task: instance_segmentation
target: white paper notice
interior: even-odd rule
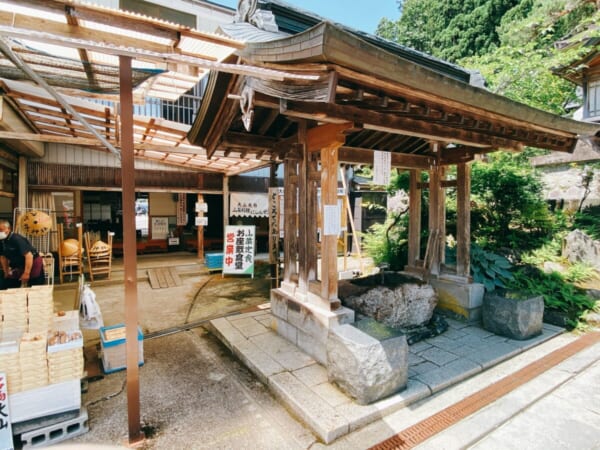
[[[338,204],[334,205],[324,205],[324,211],[323,220],[324,226],[323,228],[324,232],[324,236],[337,236],[340,234],[341,224],[340,209]]]
[[[376,185],[382,185],[384,186],[390,184],[391,162],[391,153],[383,151],[374,151],[374,161],[373,170],[374,168],[373,183]]]

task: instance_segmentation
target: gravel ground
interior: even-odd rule
[[[141,421],[148,438],[139,449],[293,449],[308,448],[316,441],[314,436],[288,414],[271,396],[267,389],[231,356],[230,352],[202,328],[144,341],[145,364],[140,370]],[[88,393],[83,396],[82,403],[87,406],[90,419],[90,432],[72,440],[68,444],[80,445],[84,444],[123,445],[127,439],[127,414],[124,371],[105,376],[103,380],[90,383]]]

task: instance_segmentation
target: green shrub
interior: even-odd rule
[[[507,283],[513,279],[513,275],[510,271],[512,264],[503,256],[492,252],[486,251],[476,244],[472,244],[470,256],[471,268],[474,281],[484,284],[486,291],[490,292],[498,288],[505,288]]]
[[[587,207],[580,212],[575,214],[573,228],[579,229],[586,232],[591,237],[596,240],[600,240],[600,204],[595,206]]]
[[[543,296],[545,305],[548,308],[567,312],[572,322],[576,322],[586,310],[593,308],[595,303],[593,299],[588,296],[580,289],[565,280],[559,273],[555,272],[548,274],[532,266],[525,266],[514,272],[514,278],[508,283],[508,287],[513,290],[517,290],[523,292],[528,295],[539,295]]]

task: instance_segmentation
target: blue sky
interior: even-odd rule
[[[394,20],[398,18],[399,14],[396,0],[356,0],[352,1],[344,0],[283,0],[292,5],[310,11],[336,22],[373,34],[381,18],[386,17]],[[237,8],[238,0],[212,0],[216,3],[219,3],[233,8]]]

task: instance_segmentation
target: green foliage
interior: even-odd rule
[[[525,249],[535,247],[536,239],[545,238],[552,228],[552,220],[547,205],[542,199],[542,184],[529,165],[522,165],[509,154],[500,153],[491,157],[490,163],[474,163],[472,170],[472,192],[474,204],[472,211],[472,235],[479,242],[492,249],[507,246],[514,248]]]
[[[375,224],[370,227],[368,232],[362,235],[362,246],[367,255],[371,257],[376,265],[385,262],[390,265],[390,270],[402,270],[407,258],[407,233],[406,224],[402,223],[398,226],[393,226],[396,218],[389,218],[384,224]]]
[[[569,266],[565,272],[561,274],[564,280],[571,283],[580,283],[591,279],[596,276],[597,272],[595,270],[591,265],[583,263],[576,263]]]
[[[538,266],[542,266],[546,261],[557,262],[561,260],[561,237],[556,237],[546,242],[542,246],[526,254],[522,255],[521,261],[527,264]]]
[[[510,271],[512,264],[503,256],[492,252],[486,251],[476,244],[471,244],[471,270],[475,281],[483,284],[488,292],[494,291],[497,288],[505,288],[507,283],[513,279],[513,275]]]
[[[499,43],[499,39],[496,29],[507,11],[519,4],[519,0],[404,0],[401,4],[402,14],[397,21],[382,19],[376,32],[379,36],[451,61],[455,61],[462,57],[483,54],[495,48]]]
[[[575,85],[551,73],[550,69],[571,61],[581,52],[590,50],[576,48],[558,51],[553,47],[556,41],[576,32],[582,27],[600,21],[600,13],[592,2],[584,0],[406,0],[400,3],[402,14],[398,20],[382,19],[377,30],[378,35],[399,43],[480,71],[485,78],[491,91],[540,109],[558,114],[566,114],[565,106],[576,99]]]
[[[508,285],[509,289],[521,291],[529,295],[542,295],[546,306],[551,309],[560,310],[569,313],[570,319],[575,322],[585,311],[594,307],[595,302],[581,290],[576,287],[572,284],[565,281],[561,275],[556,272],[547,274],[538,269],[531,266],[525,266],[514,273],[514,278]]]
[[[580,212],[575,214],[573,227],[583,231],[595,240],[600,240],[600,205],[596,205],[584,209]]]

